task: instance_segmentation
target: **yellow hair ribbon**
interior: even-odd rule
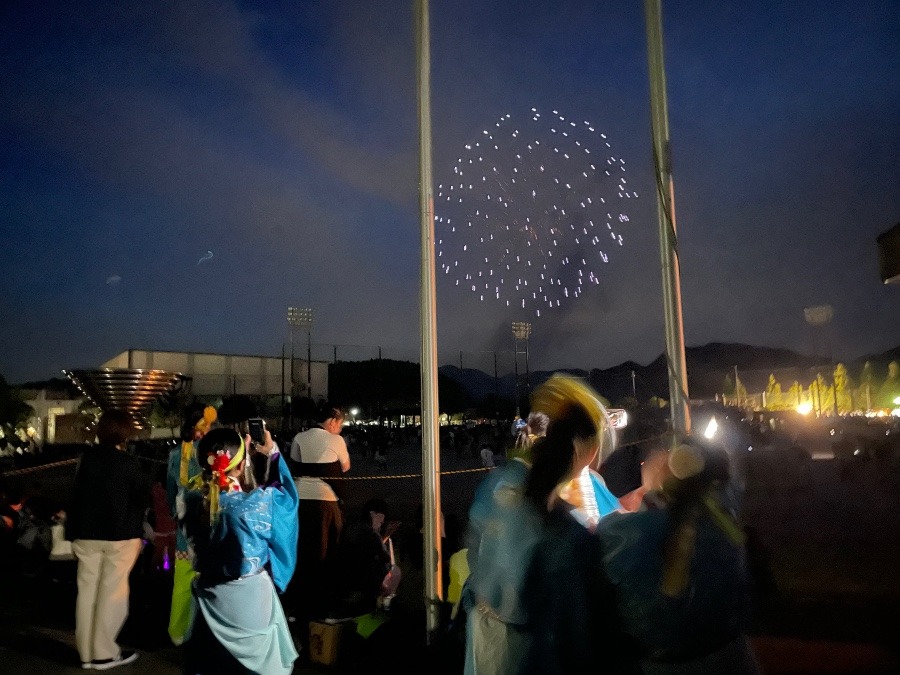
[[[707,493],[703,501],[713,520],[718,526],[735,545],[740,546],[744,545],[746,540],[746,536],[732,516],[722,509],[721,505],[712,493]]]
[[[209,481],[209,519],[211,524],[217,520],[219,508],[219,497],[220,489],[218,484],[214,478],[213,480]]]
[[[240,463],[243,459],[245,454],[245,447],[244,443],[243,438],[241,438],[239,447],[233,458],[231,460],[225,470],[227,472],[234,470]]]
[[[696,515],[692,515],[682,523],[673,534],[674,538],[666,547],[663,572],[660,589],[663,594],[669,597],[677,597],[683,594],[687,587],[689,582],[691,563],[693,559],[697,534]]]
[[[674,546],[667,550],[661,589],[664,594],[670,597],[678,597],[686,590],[689,580],[691,562],[694,556],[697,533],[697,519],[700,514],[695,512],[684,522],[674,534]],[[747,538],[734,519],[721,506],[714,494],[710,491],[705,494],[702,501],[713,521],[735,546],[742,546]]]
[[[179,482],[182,486],[187,487],[190,482],[189,469],[190,461],[194,451],[192,441],[184,441],[182,444],[180,461]]]

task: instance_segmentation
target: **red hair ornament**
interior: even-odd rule
[[[228,477],[227,473],[231,462],[231,457],[224,451],[220,449],[214,457],[210,456],[208,460],[211,464],[213,477],[220,489],[225,489],[228,485]]]

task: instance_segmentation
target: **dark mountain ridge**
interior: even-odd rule
[[[732,387],[736,371],[742,385],[751,393],[764,391],[772,373],[785,389],[796,380],[805,386],[820,372],[829,380],[833,368],[826,358],[800,354],[789,349],[753,346],[739,343],[710,343],[702,346],[687,347],[685,351],[689,394],[692,399],[710,399],[725,392],[727,382]],[[598,392],[614,404],[625,398],[634,396],[642,402],[654,396],[669,399],[669,382],[665,354],[645,366],[629,361],[604,369],[552,371],[533,371],[528,376],[530,387],[538,386],[555,372],[568,372],[587,379]],[[460,369],[452,364],[439,368],[441,374],[458,382],[474,401],[493,394],[514,398],[516,389],[515,375],[510,374],[498,378],[476,369]],[[890,361],[900,361],[900,346],[881,353],[843,362],[851,378],[857,379],[865,362],[871,363],[878,377],[884,378]],[[519,373],[519,389],[525,389],[525,374]]]
[[[689,394],[692,400],[711,399],[732,389],[736,370],[741,384],[750,394],[765,391],[770,374],[774,374],[784,390],[796,381],[807,387],[819,371],[830,382],[833,367],[826,358],[801,354],[787,349],[715,342],[704,345],[685,348]],[[669,382],[665,354],[645,365],[630,361],[606,368],[519,372],[518,393],[521,398],[556,372],[567,372],[587,380],[613,405],[619,405],[627,398],[634,397],[643,402],[653,397],[669,399]],[[418,365],[411,362],[385,361],[341,362],[333,367],[330,397],[336,396],[349,387],[346,397],[380,400],[382,405],[416,406],[420,395]],[[477,405],[490,398],[512,400],[516,398],[517,388],[516,376],[511,373],[496,377],[478,369],[444,365],[439,368],[442,403],[458,405],[462,397]],[[857,382],[864,363],[871,363],[876,379],[884,379],[890,362],[900,362],[900,346],[881,353],[843,362],[851,379]],[[59,378],[42,382],[30,382],[13,387],[21,391],[45,389],[73,394],[71,382]],[[367,398],[362,390],[375,387]]]

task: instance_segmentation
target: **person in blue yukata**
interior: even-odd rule
[[[296,567],[298,523],[297,517],[298,495],[286,462],[266,429],[264,444],[257,445],[231,428],[212,429],[199,442],[196,455],[203,470],[204,483],[201,489],[186,495],[185,530],[195,553],[194,567],[198,575],[193,582],[194,618],[186,643],[186,671],[192,675],[235,673],[264,673],[268,675],[289,675],[298,656],[278,594],[286,589]],[[248,461],[247,453],[262,454],[269,462],[268,471],[260,471],[258,457]],[[253,488],[254,475],[267,475],[267,481]]]

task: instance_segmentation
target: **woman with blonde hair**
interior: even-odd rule
[[[493,472],[479,487],[469,514],[468,553],[470,572],[464,591],[463,605],[467,612],[465,673],[473,674],[582,672],[611,661],[614,647],[610,588],[603,580],[598,540],[571,515],[572,506],[561,497],[561,490],[586,467],[594,465],[608,439],[608,418],[597,394],[579,378],[555,374],[533,392],[531,408],[546,417],[546,434],[522,439],[519,456]]]

